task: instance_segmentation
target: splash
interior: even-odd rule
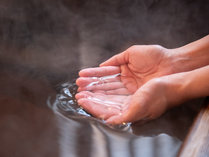
[[[54,102],[52,103],[50,103],[50,97],[48,100],[48,104],[50,107],[54,112],[54,113],[63,115],[64,116],[71,119],[87,119],[90,121],[95,121],[99,123],[103,124],[109,127],[110,128],[122,131],[126,131],[130,129],[130,123],[124,123],[120,125],[107,125],[104,120],[98,119],[94,117],[90,114],[86,112],[83,108],[79,106],[75,97],[75,95],[77,92],[77,88],[78,88],[75,83],[66,82],[66,83],[61,84],[59,88],[60,88],[59,92],[57,94]]]

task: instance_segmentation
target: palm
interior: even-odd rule
[[[136,46],[127,50],[126,53],[128,53],[127,60],[126,58],[125,64],[120,65],[121,73],[121,80],[126,87],[132,92],[134,92],[141,86],[149,80],[153,78],[168,74],[169,74],[170,71],[166,69],[166,60],[164,60],[165,53],[163,48],[156,46],[151,47],[143,46]],[[108,63],[108,60],[106,65],[111,65],[111,63]],[[120,62],[118,58],[116,62]],[[116,64],[118,63],[114,64],[112,65],[118,65]]]
[[[167,69],[168,67],[166,61],[164,58],[165,54],[165,50],[161,47],[155,46],[142,46],[138,47],[136,46],[129,49],[124,53],[115,56],[110,59],[102,64],[101,67],[84,69],[79,73],[80,77],[76,82],[79,87],[78,90],[80,93],[76,95],[79,103],[82,107],[95,116],[100,118],[107,119],[112,116],[116,115],[121,114],[128,108],[131,100],[136,90],[148,81],[153,78],[158,77],[169,74],[171,72]],[[115,106],[117,104],[122,104],[120,109],[116,109]],[[110,106],[114,107],[110,110]]]
[[[102,67],[85,69],[80,72],[80,78],[76,81],[79,87],[79,91],[88,90],[103,90],[115,94],[127,94],[134,93],[138,88],[151,79],[157,77],[164,75],[170,74],[166,61],[168,61],[164,59],[165,54],[164,49],[158,46],[138,46],[140,47],[135,46],[127,50],[125,55],[117,55],[112,58],[104,63]],[[117,74],[118,73],[122,74],[120,76],[104,79],[105,76]],[[103,79],[102,81],[98,81],[98,77]],[[87,86],[92,83],[93,83],[93,86]]]
[[[130,101],[131,96],[123,95],[109,95],[99,92],[94,92],[84,91],[76,95],[76,99],[77,98],[79,103],[86,111],[90,113],[94,116],[105,120],[109,119],[110,117],[122,115],[122,114],[126,109],[127,108]]]

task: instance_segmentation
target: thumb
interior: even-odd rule
[[[125,51],[119,54],[115,55],[106,61],[100,64],[100,66],[118,66],[124,64],[126,64],[128,61],[128,53]]]

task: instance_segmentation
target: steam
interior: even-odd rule
[[[209,23],[207,19],[209,15],[207,5],[201,1],[183,1],[179,0],[175,1],[157,0],[111,1],[99,1],[95,0],[83,1],[71,0],[73,1],[59,0],[13,0],[9,1],[1,1],[0,6],[0,60],[7,62],[12,62],[18,65],[22,65],[31,68],[38,69],[44,73],[50,73],[49,76],[60,77],[54,79],[71,79],[76,76],[77,71],[85,67],[99,66],[97,65],[111,56],[124,50],[130,46],[136,44],[159,44],[171,48],[180,46],[197,39],[209,33],[208,27]]]

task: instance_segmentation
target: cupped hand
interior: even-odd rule
[[[98,118],[106,120],[107,123],[112,124],[121,124],[125,122],[132,122],[144,119],[148,120],[159,117],[167,108],[168,102],[166,95],[167,95],[167,91],[165,87],[164,83],[162,83],[157,79],[153,79],[145,84],[140,88],[133,94],[128,95],[112,94],[108,94],[107,92],[99,91],[82,91],[76,95],[78,102],[86,111],[90,113],[94,116]]]
[[[123,113],[129,105],[132,97],[131,95],[125,95],[107,94],[100,91],[93,92],[87,91],[83,91],[77,94],[76,93],[76,98],[78,101],[79,105],[81,105],[87,112],[91,114],[95,117],[105,120],[115,116],[119,116],[123,114]]]
[[[96,68],[92,68],[81,70],[79,74],[81,76],[77,81],[77,85],[80,87],[78,91],[89,90],[95,90],[91,88],[100,89],[104,90],[103,89],[108,86],[100,87],[100,83],[98,88],[95,83],[94,87],[88,88],[82,88],[84,87],[92,82],[95,82],[95,79],[92,79],[92,77],[101,77],[118,73],[120,73],[120,84],[115,80],[112,81],[112,83],[107,85],[119,86],[117,87],[121,89],[121,82],[130,93],[134,93],[138,88],[148,81],[154,78],[166,75],[173,73],[171,62],[171,54],[170,50],[158,45],[149,45],[143,46],[139,46],[133,46],[129,48],[125,51],[119,54],[114,56],[100,65],[100,67]]]
[[[81,92],[76,95],[78,102],[83,108],[96,117],[104,119],[108,122],[112,124],[118,124],[124,122],[132,122],[140,119],[147,118],[153,118],[158,116],[164,111],[166,107],[163,97],[160,92],[160,87],[156,89],[156,83],[151,83],[155,81],[147,82],[150,80],[161,76],[168,75],[172,73],[170,55],[169,50],[160,46],[156,45],[151,45],[147,46],[133,46],[123,52],[119,54],[114,56],[100,65],[100,67],[94,68],[89,68],[79,71],[79,77],[76,82],[78,86],[78,92]],[[160,99],[156,96],[161,96]],[[119,105],[120,109],[116,106]],[[159,105],[162,105],[161,109]]]

